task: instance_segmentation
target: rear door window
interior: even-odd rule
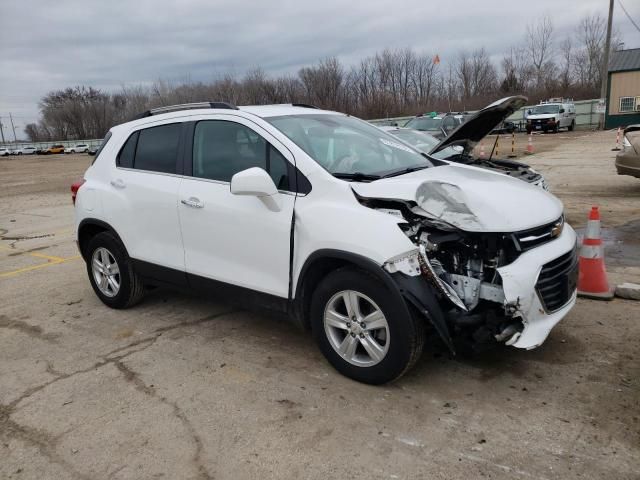
[[[179,140],[182,127],[182,123],[174,123],[140,130],[137,139],[137,143],[133,160],[133,168],[148,171],[167,173],[176,173]],[[133,134],[124,146],[127,147],[129,142],[133,136]]]

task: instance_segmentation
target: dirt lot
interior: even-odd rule
[[[139,307],[126,311],[108,310],[94,296],[74,244],[69,184],[83,173],[90,156],[13,157],[0,160],[0,468],[0,478],[22,479],[261,478],[378,478],[507,479],[640,478],[640,303],[616,299],[610,304],[582,299],[541,348],[528,352],[505,348],[473,359],[452,359],[436,346],[426,352],[416,369],[398,382],[382,387],[364,386],[340,376],[327,365],[308,336],[281,321],[240,310],[235,306],[157,289]],[[611,149],[616,134],[576,132],[535,137],[538,153],[526,159],[546,176],[553,191],[565,202],[569,223],[582,228],[592,202],[600,204],[606,231],[610,280],[640,282],[640,179],[616,176]]]

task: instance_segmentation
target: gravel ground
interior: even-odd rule
[[[413,371],[396,383],[380,387],[361,385],[340,376],[328,366],[309,337],[281,320],[243,311],[234,305],[156,289],[140,306],[123,312],[105,308],[92,292],[74,243],[69,186],[86,169],[90,156],[71,155],[1,159],[0,169],[0,479],[112,479],[377,478],[507,479],[640,478],[640,303],[617,299],[608,303],[582,299],[541,348],[529,352],[503,348],[472,359],[452,359],[437,345],[431,346]],[[553,191],[565,202],[568,221],[582,228],[592,202],[600,205],[606,233],[610,280],[640,282],[638,246],[640,226],[640,179],[616,176],[613,163],[614,132],[534,136],[537,153],[526,160],[546,175]]]

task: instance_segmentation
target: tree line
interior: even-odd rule
[[[39,104],[41,115],[39,121],[25,126],[25,132],[31,141],[102,138],[111,126],[128,120],[147,109],[167,105],[205,101],[227,101],[237,105],[284,103],[308,103],[322,108],[346,112],[366,119],[408,115],[430,111],[461,111],[478,109],[501,96],[524,94],[533,102],[553,96],[568,96],[577,100],[599,97],[606,28],[606,20],[598,15],[589,15],[582,18],[570,36],[558,40],[551,17],[544,15],[527,26],[521,41],[507,50],[500,58],[491,55],[483,48],[459,51],[450,58],[440,60],[437,52],[416,51],[411,48],[387,49],[365,58],[355,65],[345,65],[334,57],[322,59],[317,64],[302,68],[294,75],[270,76],[261,68],[252,69],[240,77],[228,74],[207,82],[158,80],[149,86],[123,86],[119,91],[107,92],[88,86],[78,86],[50,92],[42,98]],[[619,43],[619,36],[614,33],[613,47]]]

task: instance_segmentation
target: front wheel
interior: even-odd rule
[[[144,286],[141,279],[135,272],[131,261],[123,245],[115,236],[108,232],[96,234],[89,242],[86,253],[87,270],[91,284],[96,294],[104,304],[112,308],[120,309],[131,307],[140,301],[144,293]]]
[[[394,295],[377,279],[359,270],[347,268],[333,272],[323,279],[313,295],[311,306],[311,323],[313,335],[321,351],[334,368],[344,375],[360,382],[371,384],[382,384],[399,378],[412,367],[421,355],[424,342],[423,321],[414,317],[400,296]]]

